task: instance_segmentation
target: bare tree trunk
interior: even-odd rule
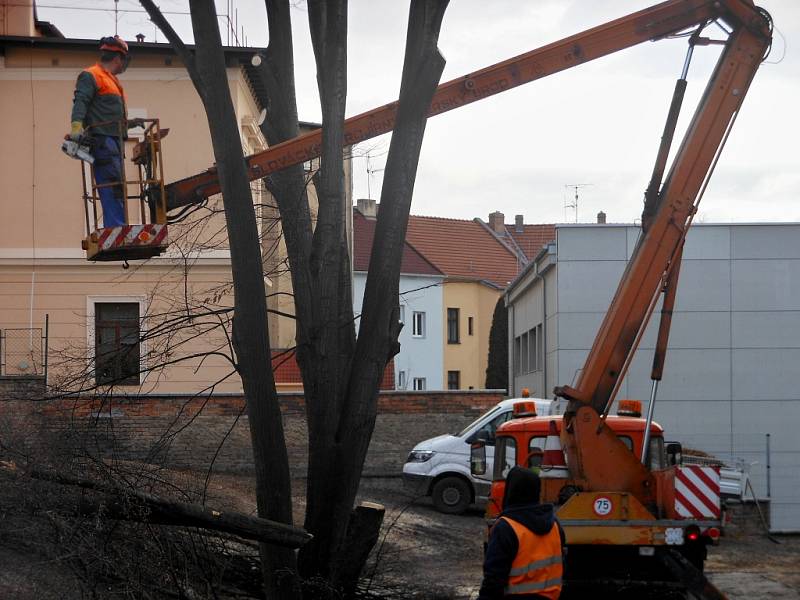
[[[322,576],[336,587],[352,590],[358,570],[345,563],[354,556],[348,543],[361,539],[368,545],[381,521],[352,511],[376,416],[378,387],[388,360],[399,350],[398,298],[400,262],[427,112],[445,62],[435,48],[447,0],[412,0],[397,122],[389,153],[359,337],[356,341],[352,309],[351,271],[345,225],[349,209],[344,192],[342,148],[346,92],[347,0],[309,0],[309,21],[316,58],[323,117],[322,166],[315,180],[319,203],[318,223],[313,229],[301,166],[272,174],[266,181],[279,206],[294,290],[298,359],[303,377],[309,429],[309,462],[305,529],[315,536],[300,552],[300,571],[305,577]],[[257,367],[259,338],[267,330],[251,318],[263,299],[263,284],[236,268],[259,255],[251,202],[235,202],[244,178],[244,163],[230,110],[211,96],[224,78],[224,66],[204,65],[200,75],[192,57],[173,33],[171,40],[188,66],[208,113],[225,200],[234,271],[236,297],[235,342],[250,412],[251,398],[261,398],[266,386],[274,397],[274,382],[265,382],[264,362]],[[297,136],[298,125],[294,79],[289,0],[265,0],[269,22],[270,43],[260,69],[269,101],[263,132],[271,145]],[[259,437],[257,414],[250,413],[259,491],[266,491],[264,475],[275,476],[278,492],[290,489],[282,469],[286,462],[282,431],[272,431],[282,441],[279,455],[264,454],[273,446]],[[198,64],[215,56],[208,46],[217,48],[219,33],[211,34],[210,1],[192,3]],[[261,549],[270,598],[288,590],[269,580],[272,572],[292,561],[278,552]],[[271,496],[259,497],[259,515],[288,523],[290,505]],[[156,11],[151,0],[141,0],[152,16]],[[276,512],[262,515],[262,500],[265,508]],[[240,292],[250,295],[240,303]],[[222,178],[222,166],[230,171]],[[245,203],[251,211],[243,216]]]
[[[360,535],[347,527],[359,525],[350,518],[376,416],[378,390],[386,363],[397,351],[399,273],[406,227],[427,112],[445,63],[435,46],[447,1],[412,2],[398,117],[389,153],[358,341],[354,344],[350,267],[344,223],[346,207],[343,196],[341,151],[346,87],[346,25],[345,2],[309,2],[309,18],[317,63],[319,88],[323,109],[323,156],[318,186],[320,209],[311,255],[312,291],[311,338],[297,343],[307,349],[300,357],[304,375],[310,439],[308,502],[305,526],[315,537],[300,553],[300,566],[303,576],[318,574],[330,579],[336,587],[352,588],[352,570],[343,564],[351,558],[342,551],[348,537],[356,538]],[[307,316],[298,312],[298,320]]]
[[[263,270],[254,208],[234,109],[229,90],[225,62],[213,0],[191,1],[191,18],[196,45],[193,54],[188,50],[151,0],[141,0],[142,4],[173,45],[186,66],[206,110],[217,168],[223,195],[234,288],[233,343],[237,359],[237,370],[242,380],[247,407],[254,458],[257,506],[259,517],[292,524],[291,485],[282,421],[271,365]],[[271,598],[296,598],[296,563],[293,551],[261,543],[261,558],[267,596]]]
[[[337,501],[331,503],[331,519],[337,546],[343,542],[342,524],[346,524],[349,511],[357,492],[361,473],[376,419],[378,391],[385,365],[399,350],[399,280],[402,255],[417,168],[427,119],[426,115],[446,62],[436,47],[447,0],[428,1],[414,0],[411,4],[397,119],[385,168],[381,199],[362,308],[359,337],[349,372],[348,389],[348,409],[343,411],[337,434],[337,460],[349,466],[338,474]],[[334,576],[342,568],[340,563],[334,569]],[[345,556],[337,555],[341,562]]]

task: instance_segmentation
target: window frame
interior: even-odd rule
[[[473,317],[469,315],[468,320],[468,335],[471,336],[474,334],[473,321]]]
[[[412,337],[417,338],[425,338],[426,328],[426,315],[425,311],[413,311],[412,316]],[[418,316],[419,318],[419,327],[418,324]]]
[[[449,307],[446,309],[447,339],[447,344],[460,344],[460,309],[456,307]]]
[[[499,481],[505,480],[508,473],[513,466],[516,466],[517,454],[516,439],[512,436],[504,435],[496,437],[495,441],[494,460],[492,471],[492,481]],[[509,448],[513,448],[513,463],[509,465],[505,463]]]
[[[146,370],[146,359],[148,348],[146,341],[147,326],[146,313],[146,296],[135,295],[116,296],[108,295],[91,295],[86,297],[86,351],[87,365],[96,365],[96,305],[114,303],[138,303],[139,325],[139,383],[119,383],[114,385],[123,386],[142,386],[147,380],[148,374]],[[96,385],[106,385],[97,383],[95,378]]]
[[[460,370],[447,370],[447,390],[459,390],[461,389],[460,385],[461,381],[460,376]],[[455,387],[453,387],[453,383],[451,380],[451,375],[455,375],[454,380]]]
[[[520,335],[520,350],[521,348],[520,365],[521,373],[529,373],[529,355],[530,351],[529,342],[529,333],[530,332],[526,331]]]
[[[528,468],[540,467],[543,457],[546,440],[546,436],[532,436],[528,441],[528,453],[527,464]],[[535,464],[531,464],[531,458],[538,458],[538,462]],[[537,451],[533,451],[534,443],[537,443],[536,447]]]
[[[412,380],[412,385],[413,391],[426,391],[427,387],[426,377],[414,377]],[[418,387],[418,382],[421,382],[421,387]]]

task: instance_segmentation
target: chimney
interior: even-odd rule
[[[600,211],[597,215],[597,223],[600,224],[605,224],[606,222],[606,215],[607,214],[602,211]]]
[[[489,227],[496,233],[501,234],[505,234],[504,214],[498,211],[489,214]]]
[[[365,217],[374,219],[377,215],[377,211],[376,200],[372,199],[357,199],[357,208],[361,214]]]
[[[146,34],[139,33],[135,35],[137,42],[142,43],[144,42],[146,36],[144,35]]]
[[[7,36],[14,36],[33,37],[39,35],[36,30],[34,18],[34,4],[33,0],[0,0],[0,35]]]
[[[515,229],[517,233],[523,233],[524,231],[524,216],[522,215],[515,215]]]

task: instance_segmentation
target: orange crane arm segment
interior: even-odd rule
[[[647,318],[651,302],[660,289],[665,271],[681,246],[701,193],[735,116],[770,43],[769,36],[755,34],[748,28],[740,27],[732,33],[674,161],[672,168],[662,189],[659,207],[649,227],[639,240],[574,388],[563,386],[555,391],[558,395],[593,406],[599,414],[605,412],[634,347],[634,343]]]
[[[670,0],[558,41],[440,85],[432,101],[429,116],[434,116],[514,88],[521,85],[649,40],[655,40],[717,18],[737,20],[733,10],[747,9],[747,0],[729,0],[722,2],[703,0]],[[246,158],[250,179],[255,180],[289,166],[309,161],[321,154],[321,131],[317,130],[279,144]],[[397,108],[397,101],[350,118],[345,121],[344,145],[352,145],[393,130]],[[215,168],[207,171],[172,183],[167,186],[167,209],[171,210],[199,202],[221,190]]]

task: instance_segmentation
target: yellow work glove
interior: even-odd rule
[[[83,126],[81,121],[73,121],[71,124],[71,130],[69,136],[70,139],[77,142],[83,135],[84,131]]]

